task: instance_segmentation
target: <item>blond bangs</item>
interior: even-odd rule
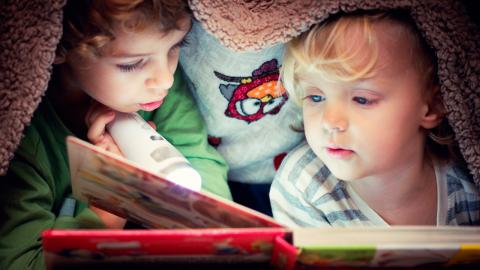
[[[306,36],[303,48],[299,48],[300,52],[298,56],[303,55],[304,63],[302,66],[303,71],[316,73],[324,79],[328,81],[338,81],[347,82],[369,77],[373,75],[372,71],[377,61],[378,54],[375,33],[372,29],[371,19],[368,17],[342,17],[334,25],[328,24],[324,26],[317,26]],[[361,28],[354,32],[359,36],[352,37],[351,34],[354,28]],[[351,44],[354,37],[358,43]]]
[[[319,77],[324,80],[332,82],[349,82],[374,76],[373,71],[378,59],[378,46],[375,32],[372,28],[372,21],[375,17],[342,17],[333,23],[329,23],[315,26],[307,33],[303,34],[289,43],[286,48],[284,63],[284,67],[282,70],[282,79],[287,90],[296,97],[297,102],[300,102],[304,89],[302,89],[299,75],[309,73]],[[352,44],[353,37],[350,35],[355,32],[356,44]],[[361,31],[351,30],[359,27]]]

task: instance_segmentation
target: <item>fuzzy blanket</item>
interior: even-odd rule
[[[65,1],[57,0],[21,0],[19,1],[1,1],[0,8],[0,131],[0,175],[5,174],[9,163],[21,139],[23,130],[29,123],[47,87],[55,54],[55,50],[62,33],[62,10]]]

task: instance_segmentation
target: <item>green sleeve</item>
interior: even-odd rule
[[[77,205],[78,213],[72,212],[71,216],[59,216],[59,211],[65,198],[70,197],[70,178],[65,163],[59,162],[52,165],[52,161],[66,157],[60,147],[55,151],[49,151],[39,146],[38,140],[32,144],[30,138],[26,138],[23,142],[12,161],[6,176],[0,177],[0,269],[45,269],[40,236],[43,230],[53,228],[98,228],[103,226],[95,214],[83,205]],[[25,146],[34,147],[35,151],[25,151]]]
[[[147,120],[153,121],[157,126],[157,131],[171,143],[189,160],[192,165],[200,174],[202,178],[202,189],[231,200],[231,195],[226,181],[228,168],[226,162],[221,156],[212,146],[208,144],[206,129],[201,115],[196,106],[193,98],[186,85],[184,76],[179,68],[175,75],[174,85],[170,90],[164,102],[160,108],[152,113],[141,112],[142,116]]]

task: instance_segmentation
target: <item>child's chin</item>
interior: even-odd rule
[[[332,166],[332,168],[327,165],[332,175],[337,179],[349,182],[349,181],[353,181],[360,178],[360,175],[352,170],[347,168],[336,168]]]
[[[124,109],[120,108],[115,110],[122,113],[135,113],[141,110],[142,109],[132,109],[134,108],[130,109]]]

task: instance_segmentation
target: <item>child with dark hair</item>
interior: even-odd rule
[[[125,220],[101,210],[86,205],[71,198],[70,176],[64,137],[71,135],[86,139],[99,146],[111,151],[120,152],[104,127],[115,118],[115,112],[138,112],[145,119],[151,121],[158,127],[158,131],[178,149],[200,173],[204,189],[229,199],[230,195],[226,180],[227,167],[223,159],[208,143],[202,119],[177,67],[180,48],[191,25],[191,16],[186,1],[158,1],[152,0],[124,1],[116,0],[94,1],[68,1],[64,11],[64,32],[57,51],[52,78],[45,96],[39,106],[11,163],[7,174],[0,179],[0,218],[2,223],[0,229],[0,269],[40,269],[44,267],[40,235],[43,230],[51,228],[123,228]]]

